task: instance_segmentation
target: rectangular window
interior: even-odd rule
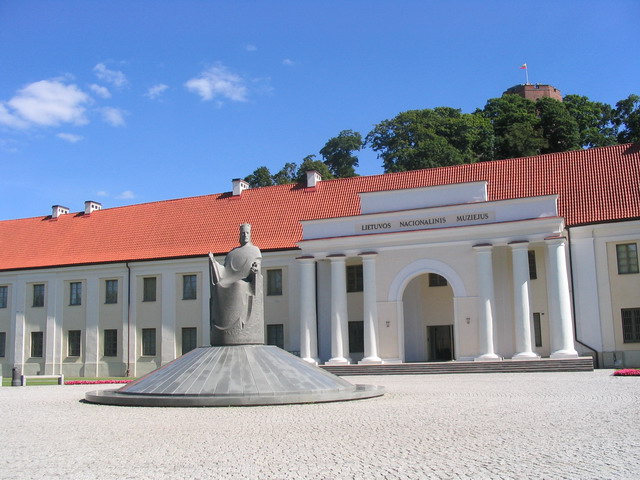
[[[529,279],[537,279],[537,273],[536,258],[535,251],[531,250],[528,251],[529,275]]]
[[[81,305],[82,289],[82,282],[70,282],[70,305]]]
[[[622,309],[623,343],[636,343],[640,342],[640,308],[630,308],[628,309]]]
[[[363,269],[362,265],[351,265],[346,267],[347,283],[347,292],[363,292]]]
[[[68,357],[79,357],[81,348],[81,330],[69,330],[68,333]]]
[[[436,287],[447,286],[448,284],[446,278],[440,275],[433,273],[429,273],[429,287]]]
[[[7,308],[8,298],[8,286],[0,286],[0,308]]]
[[[33,287],[33,302],[32,307],[43,307],[44,303],[45,285],[43,284],[34,284]]]
[[[364,322],[360,321],[352,321],[348,322],[349,338],[349,349],[350,353],[357,352],[355,353],[364,352]]]
[[[150,328],[148,329],[142,329],[142,356],[156,356],[156,328]]]
[[[282,295],[282,269],[273,269],[271,270],[267,270],[267,296],[277,296]]]
[[[628,274],[639,273],[639,269],[636,243],[631,243],[629,244],[624,244],[616,245],[618,272],[620,274]]]
[[[197,328],[193,327],[186,327],[182,329],[182,354],[184,354],[196,348],[197,348]]]
[[[147,277],[143,279],[143,302],[156,302],[156,277]]]
[[[117,304],[118,300],[118,280],[105,280],[105,304]]]
[[[197,298],[197,275],[183,275],[183,300],[189,300]]]
[[[31,332],[31,358],[41,358],[43,355],[43,336],[44,336],[43,332]]]
[[[117,357],[117,347],[118,333],[117,329],[104,329],[104,356],[111,357]]]
[[[534,328],[535,346],[537,347],[542,347],[542,338],[541,319],[541,315],[538,311],[533,314],[533,324]]]
[[[284,348],[284,328],[283,324],[272,324],[267,326],[267,345],[274,345],[280,348]]]
[[[0,357],[5,357],[6,353],[6,332],[0,332]]]

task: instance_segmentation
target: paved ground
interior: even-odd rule
[[[184,409],[100,406],[80,402],[86,392],[103,386],[0,387],[0,479],[203,479],[207,478],[294,479],[416,479],[429,478],[636,479],[640,477],[640,377],[611,377],[612,371],[601,370],[591,373],[534,373],[364,377],[346,377],[354,383],[373,383],[387,387],[387,395],[377,399],[318,405],[230,408],[190,408]]]

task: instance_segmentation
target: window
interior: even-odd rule
[[[31,358],[38,358],[43,356],[43,332],[31,332]]]
[[[447,286],[448,284],[446,278],[440,275],[433,273],[429,273],[429,287],[436,287]]]
[[[636,343],[640,342],[640,308],[629,308],[627,309],[622,309],[623,343]]]
[[[156,277],[147,277],[143,279],[143,302],[156,302]]]
[[[0,308],[7,308],[8,294],[8,287],[6,286],[0,286]]]
[[[197,346],[197,328],[193,327],[186,327],[182,329],[182,355],[196,348]]]
[[[183,275],[183,300],[189,300],[197,298],[197,275]]]
[[[282,269],[274,269],[272,270],[267,270],[267,296],[275,296],[282,295]]]
[[[69,330],[68,333],[68,357],[76,357],[80,356],[81,342],[81,330]]]
[[[363,292],[363,269],[362,265],[352,265],[346,267],[347,283],[347,292]]]
[[[118,304],[118,280],[106,280],[105,285],[105,304]]]
[[[82,289],[82,282],[70,282],[70,305],[81,305]]]
[[[6,332],[0,332],[0,357],[5,357],[6,347]]]
[[[617,261],[619,274],[628,274],[639,273],[638,259],[637,252],[637,247],[636,243],[631,243],[629,244],[624,244],[616,245]]]
[[[535,251],[531,250],[528,251],[529,275],[529,278],[533,280],[533,279],[537,279],[537,273],[536,258]]]
[[[156,328],[150,328],[148,329],[142,329],[142,356],[156,356]]]
[[[33,287],[33,302],[32,307],[44,307],[44,302],[45,284],[34,284]]]
[[[364,352],[364,321],[352,321],[348,322],[349,338],[349,351],[353,353],[354,352]]]
[[[113,357],[117,357],[117,347],[118,333],[117,329],[104,329],[104,356]]]
[[[270,325],[267,325],[267,345],[274,345],[280,348],[284,348],[284,329],[283,324],[274,324]]]
[[[534,336],[535,340],[535,347],[542,347],[542,340],[541,317],[541,313],[535,312],[533,315]]]

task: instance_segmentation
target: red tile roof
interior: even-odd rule
[[[559,212],[568,226],[640,218],[640,143],[424,170],[324,181],[314,188],[305,188],[299,185],[285,185],[245,190],[239,197],[224,193],[106,209],[88,215],[71,213],[58,218],[40,217],[0,222],[0,271],[42,267],[196,256],[209,252],[224,253],[237,245],[239,224],[246,222],[253,224],[253,242],[263,250],[294,249],[303,232],[299,221],[360,214],[359,193],[487,180],[489,201],[552,194],[559,194]]]

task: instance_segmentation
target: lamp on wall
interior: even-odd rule
[[[466,319],[465,319],[468,326],[470,323],[471,319],[470,317],[466,317]]]

